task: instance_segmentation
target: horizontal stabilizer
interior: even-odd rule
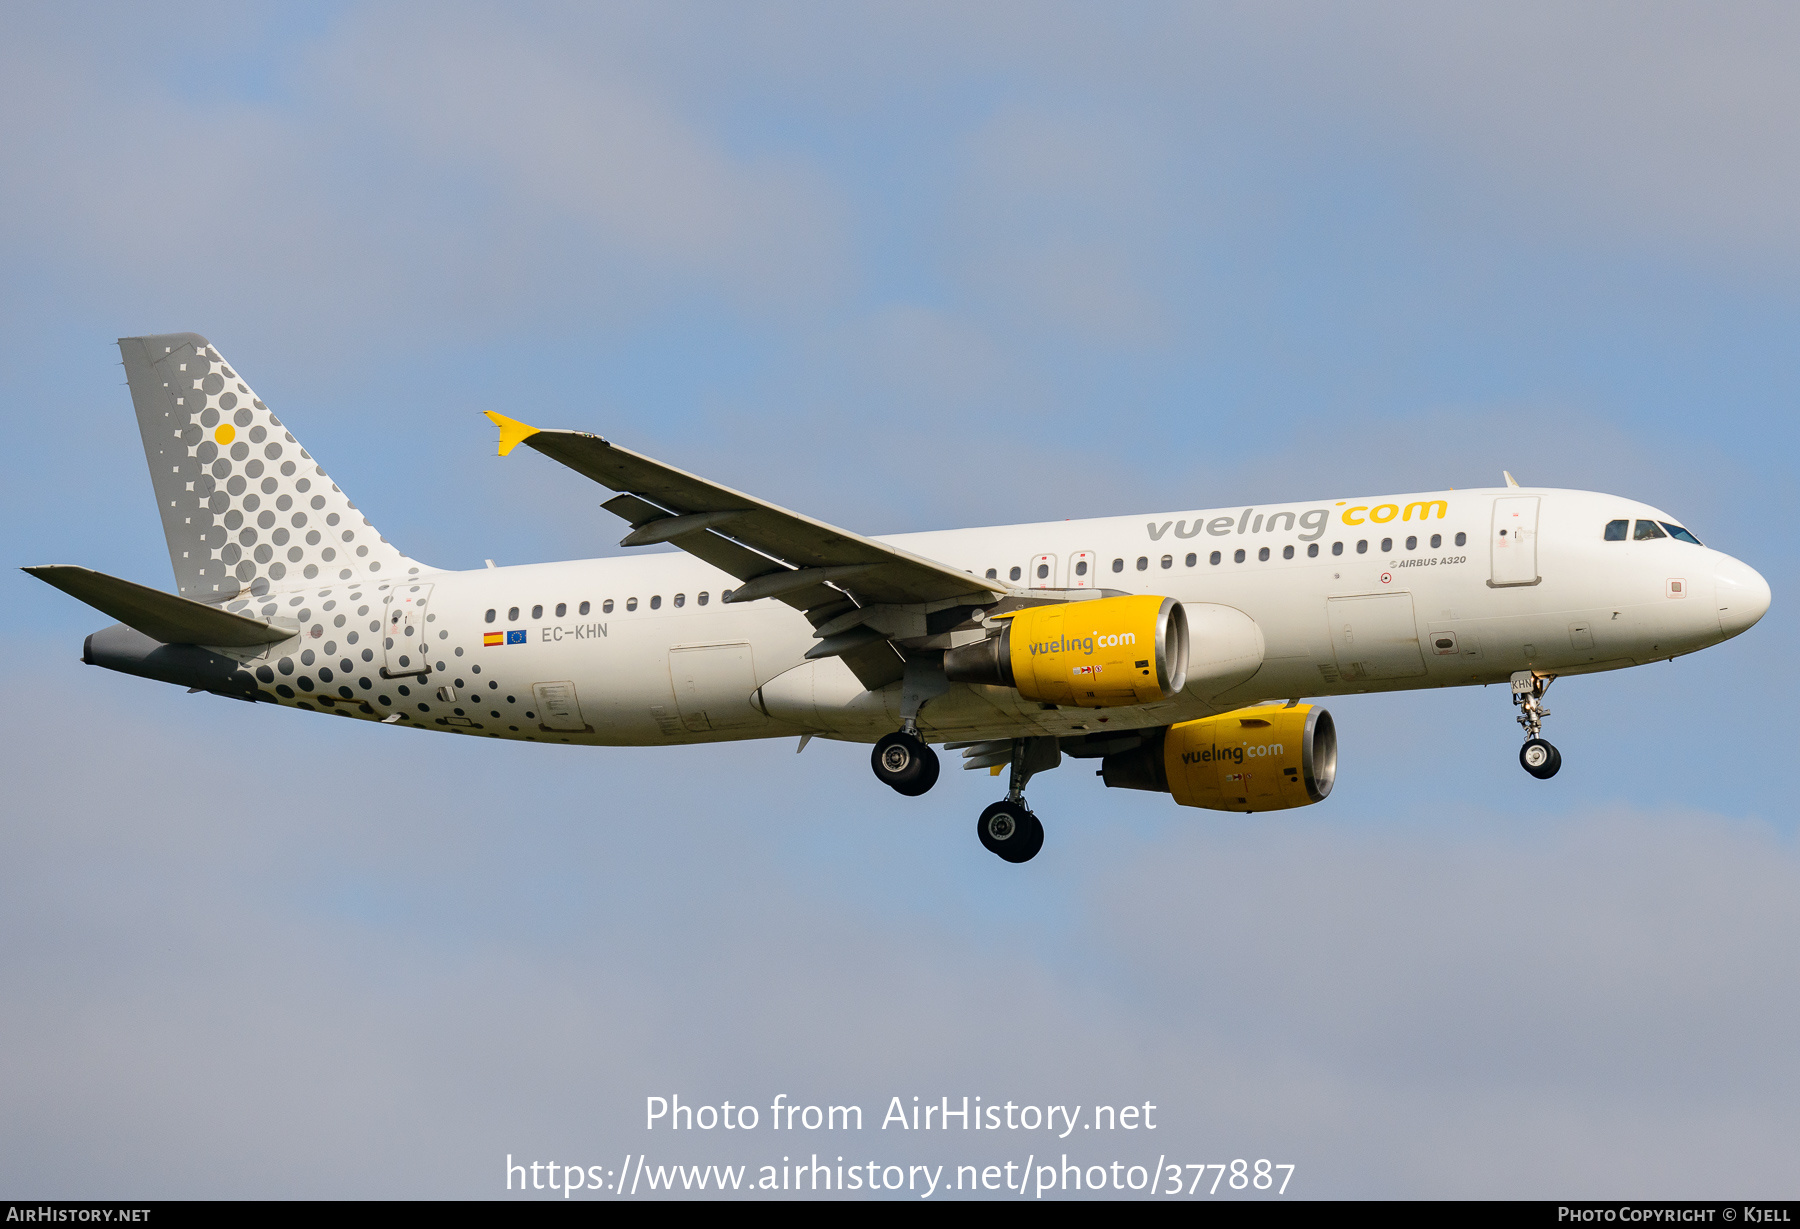
[[[77,566],[49,565],[21,569],[148,636],[165,644],[189,644],[240,648],[280,642],[296,634],[292,629],[284,629],[203,603]]]

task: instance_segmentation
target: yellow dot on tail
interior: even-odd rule
[[[228,422],[219,425],[214,434],[215,441],[222,446],[230,444],[235,437],[235,430],[232,424]]]

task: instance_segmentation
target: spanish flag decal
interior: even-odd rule
[[[504,644],[504,634],[500,632],[491,632],[483,634],[483,647],[499,646]]]

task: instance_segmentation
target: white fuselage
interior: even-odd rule
[[[1261,632],[1261,664],[1236,675],[1202,675],[1179,696],[1158,705],[1110,710],[1042,707],[1001,688],[956,685],[924,706],[918,721],[926,739],[1017,737],[1170,724],[1263,700],[1500,682],[1522,669],[1552,676],[1614,669],[1692,652],[1744,631],[1768,606],[1767,584],[1731,556],[1673,537],[1605,541],[1608,521],[1677,523],[1654,508],[1614,496],[1572,490],[1502,488],[909,534],[882,539],[916,554],[1021,588],[1102,588],[1236,608]],[[347,687],[355,703],[330,701],[336,712],[470,734],[591,745],[646,745],[814,734],[869,742],[900,724],[899,686],[867,693],[839,659],[806,662],[814,631],[802,614],[774,599],[727,605],[720,595],[742,582],[680,552],[453,572],[424,572],[396,585],[368,582],[277,594],[284,618],[302,618],[299,636],[244,662],[271,670],[286,703],[311,706]],[[382,678],[382,624],[393,596],[425,584],[429,678]]]

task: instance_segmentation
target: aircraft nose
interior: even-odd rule
[[[1771,592],[1767,581],[1751,567],[1729,556],[1720,556],[1715,568],[1716,601],[1721,629],[1726,637],[1732,637],[1746,630],[1760,620],[1771,604]]]

